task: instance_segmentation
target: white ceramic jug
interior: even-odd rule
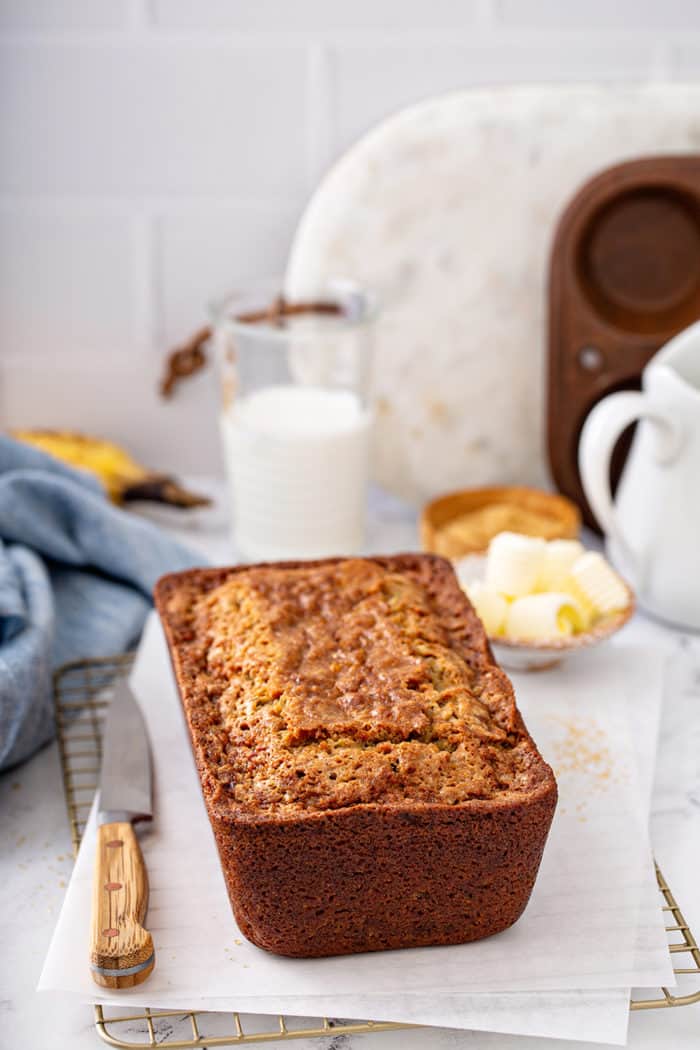
[[[606,397],[593,408],[584,424],[579,445],[579,468],[587,499],[606,536],[608,557],[637,592],[640,605],[663,619],[680,626],[700,629],[700,321],[675,337],[653,357],[643,372],[641,392],[619,392]],[[640,420],[614,502],[609,479],[610,459],[615,443],[626,426]]]

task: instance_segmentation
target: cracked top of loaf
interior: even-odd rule
[[[429,555],[401,555],[391,558],[358,558],[186,572],[163,578],[156,591],[195,748],[195,755],[210,801],[235,815],[281,816],[375,803],[391,806],[424,803],[452,806],[473,800],[518,799],[553,777],[528,735],[515,706],[511,683],[494,663],[482,627],[447,562]]]

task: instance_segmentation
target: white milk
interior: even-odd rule
[[[363,540],[371,416],[353,392],[303,386],[283,385],[266,387],[234,402],[221,418],[225,457],[232,495],[235,541],[240,556],[253,560],[339,555],[358,552]]]

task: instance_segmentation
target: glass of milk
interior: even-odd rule
[[[239,558],[249,561],[310,558],[359,553],[363,543],[372,417],[368,401],[372,327],[377,312],[371,296],[349,281],[330,282],[324,294],[306,302],[284,303],[269,283],[231,297],[215,308],[214,345],[221,376],[222,402],[220,423],[231,502],[234,545]]]

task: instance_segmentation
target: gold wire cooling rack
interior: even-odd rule
[[[279,1015],[266,1018],[245,1018],[237,1013],[213,1013],[198,1011],[155,1011],[148,1008],[128,1009],[95,1005],[95,1027],[101,1038],[111,1046],[125,1049],[162,1047],[168,1050],[204,1050],[208,1048],[257,1044],[413,1028],[419,1026],[385,1022],[290,1018]],[[58,670],[54,677],[54,694],[59,750],[74,854],[78,849],[97,786],[100,763],[103,720],[117,678],[129,674],[134,656],[125,654],[104,659],[73,662]],[[658,866],[656,872],[672,959],[684,963],[674,967],[674,973],[684,982],[690,974],[700,978],[700,950]],[[656,998],[631,998],[630,1010],[640,1010],[679,1007],[700,1001],[700,988],[685,994],[676,994],[662,987]]]

